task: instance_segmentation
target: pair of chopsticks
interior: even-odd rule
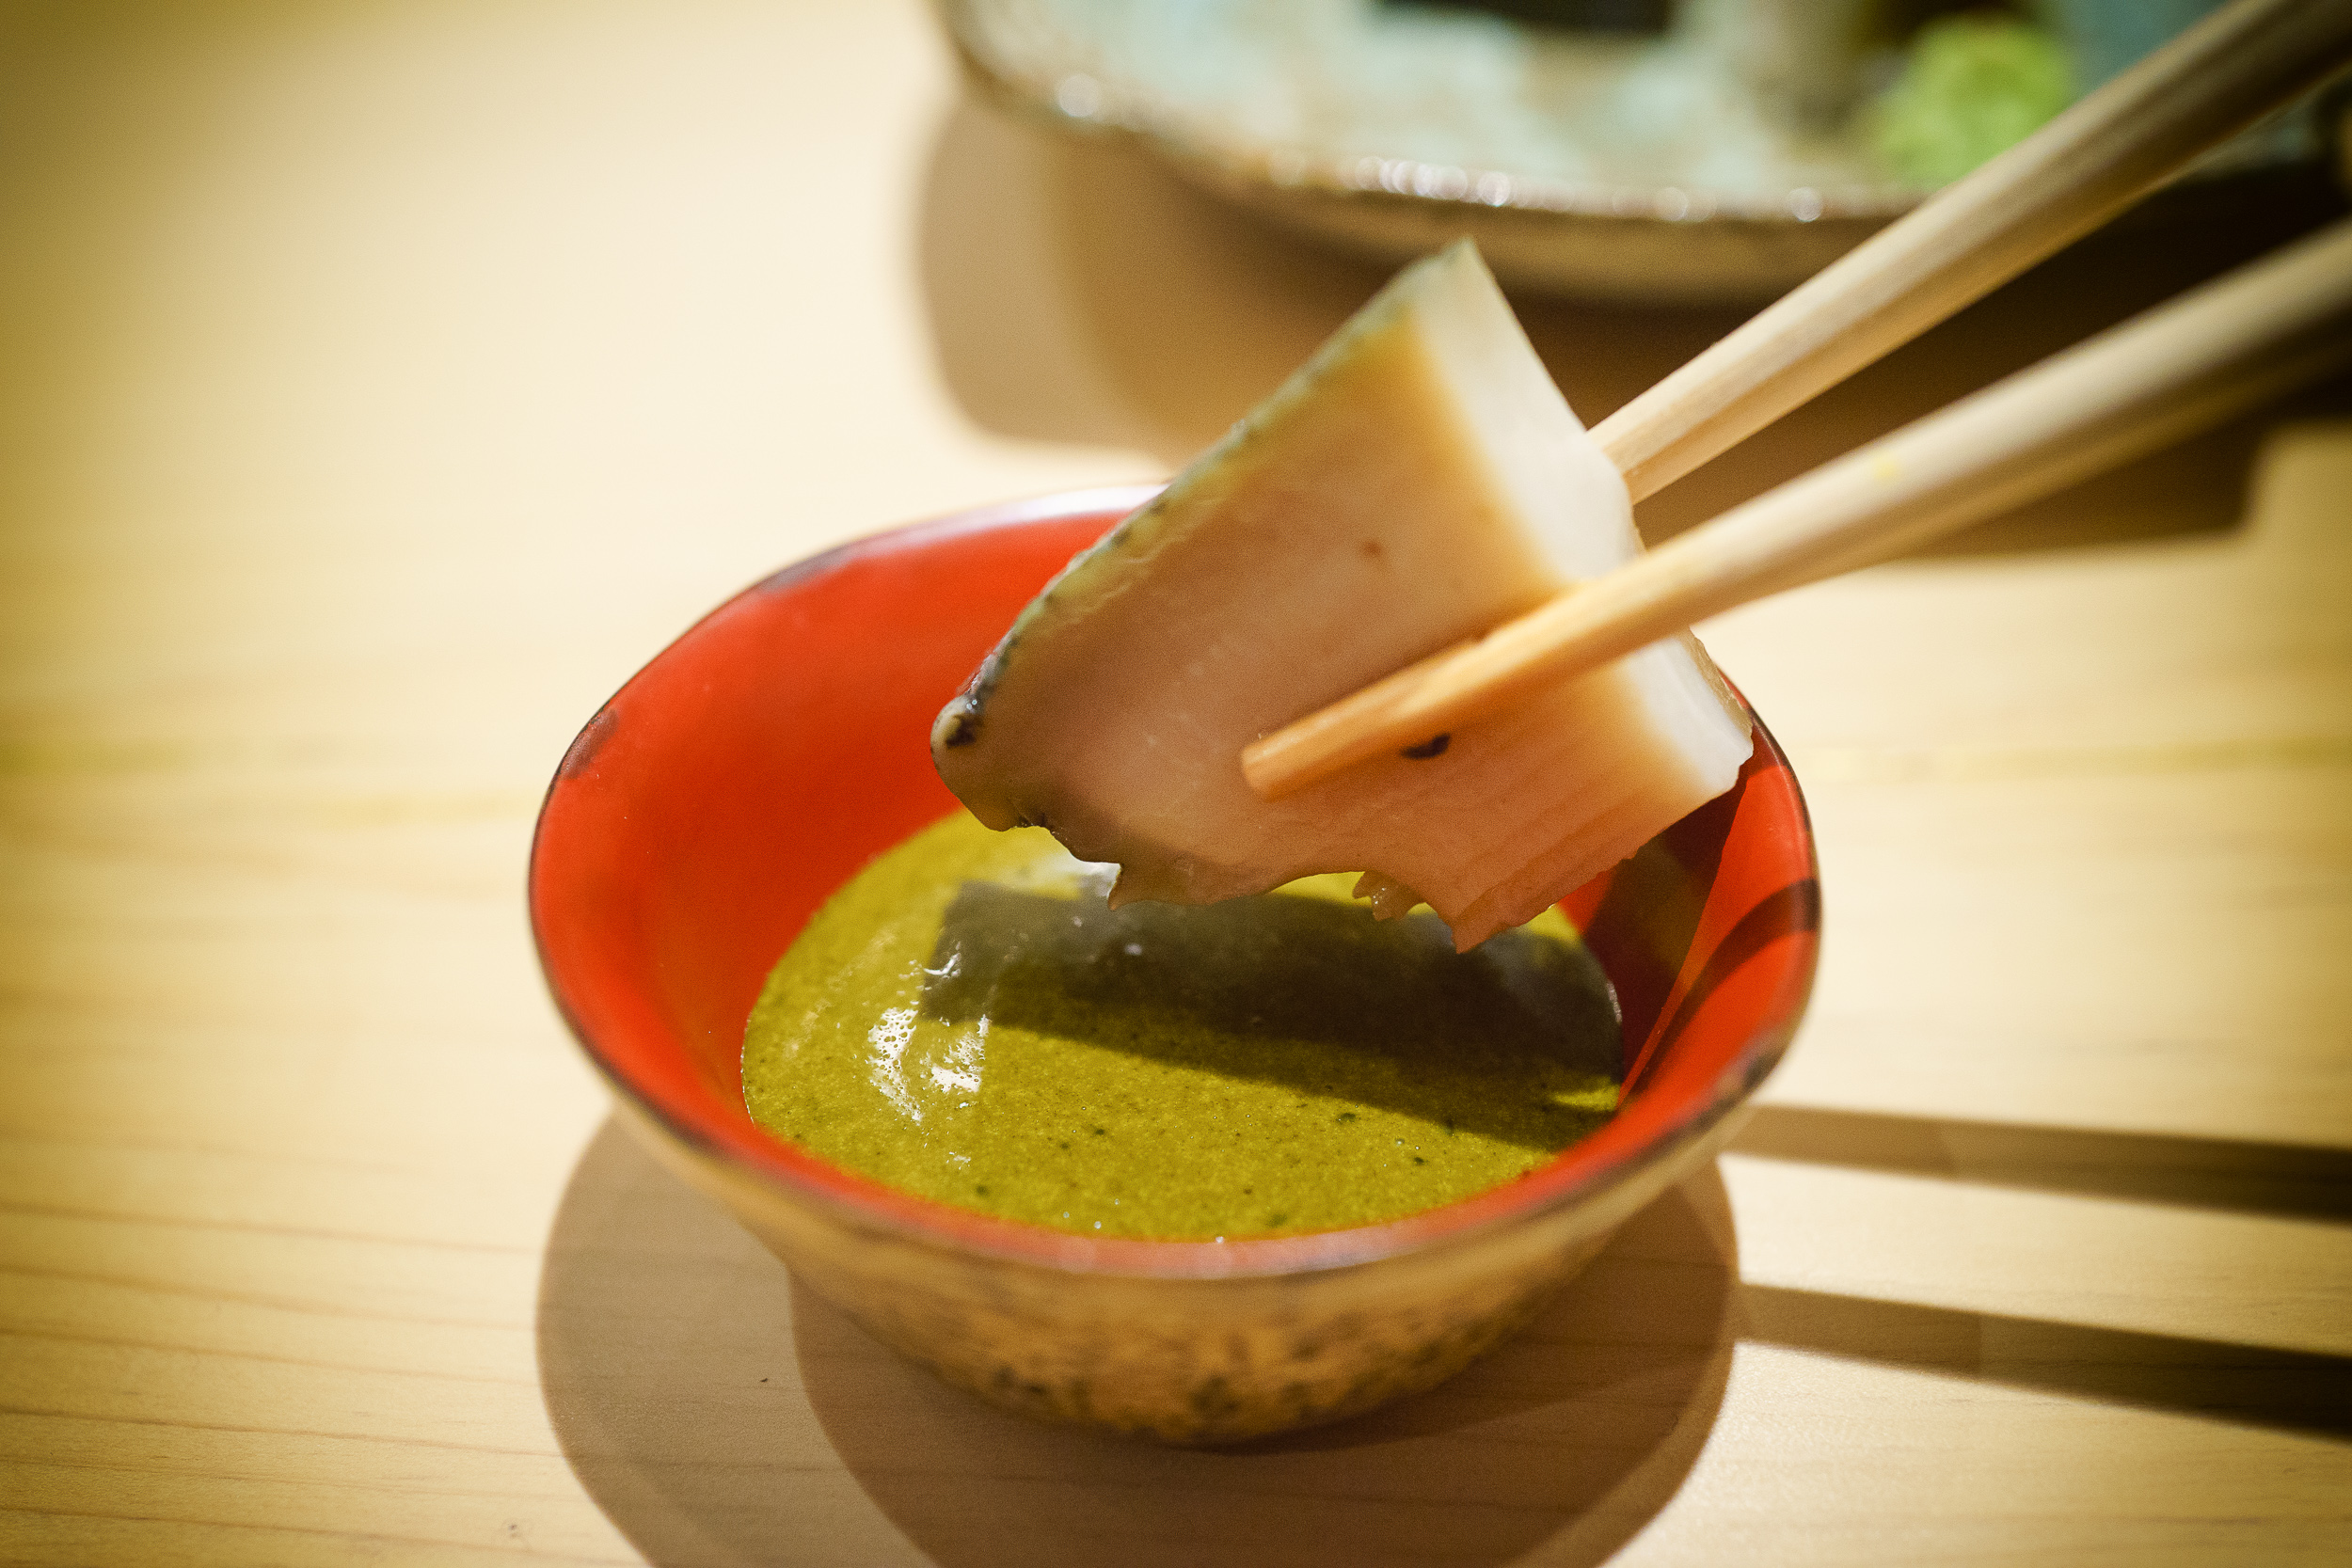
[[[2170,442],[2352,359],[2352,221],[2348,219],[1762,495],[1467,643],[1428,657],[1256,741],[1242,752],[1244,774],[1261,798],[1277,799],[1362,760],[1417,744],[1509,705],[1534,689],[1597,666],[1743,602],[1869,564]],[[2325,79],[2352,56],[2352,0],[2236,0],[1826,268],[1594,429],[1637,500],[1655,492],[2106,220],[2205,150]]]

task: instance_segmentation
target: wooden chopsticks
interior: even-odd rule
[[[1595,427],[1593,436],[1641,500],[2106,221],[2201,153],[2319,82],[2352,56],[2352,0],[2236,0],[2087,96],[2028,137],[1856,247]]]
[[[1592,434],[1641,499],[2099,225],[2201,151],[2328,76],[2352,55],[2352,0],[2235,0],[1816,276],[1597,426]],[[2185,369],[2155,404],[2119,387],[2098,390],[2105,425],[2043,452],[2033,430],[1970,408],[2003,391],[1997,410],[2042,407],[2034,380],[2079,358],[2078,349],[1774,491],[1464,646],[1437,655],[1256,741],[1241,756],[1251,788],[1271,800],[1382,752],[1413,744],[1504,705],[1533,685],[1593,666],[1740,602],[1860,565],[2176,436],[2302,372],[2294,354],[2266,339],[2224,372]],[[1957,462],[1972,479],[2005,465],[2001,475],[1965,494],[1931,501],[1915,483]],[[1914,483],[1865,483],[1857,460],[1908,462]],[[2163,331],[2111,361],[2119,373],[2146,356],[2169,365],[2176,356],[2146,345],[2189,341]],[[1843,509],[1806,536],[1788,509],[1834,498]],[[2259,312],[2182,318],[2199,329],[2254,330]],[[2098,341],[2148,332],[2183,301]],[[2045,385],[2085,392],[2074,369]],[[2233,278],[2194,298],[2233,289]]]
[[[1415,744],[1507,705],[1531,689],[1597,666],[1708,616],[1757,597],[1867,564],[2166,443],[2352,359],[2352,222],[2350,218],[1748,501],[1470,642],[1413,665],[1253,744],[1243,752],[1245,775],[1261,797],[1275,799],[1360,760]]]

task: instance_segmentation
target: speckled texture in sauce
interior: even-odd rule
[[[904,1190],[974,1210],[1089,1234],[1200,1239],[1340,1227],[1403,1216],[1519,1177],[1604,1121],[1614,1107],[1621,1053],[1613,1000],[1601,972],[1557,912],[1456,956],[1444,927],[1427,912],[1383,924],[1347,897],[1351,877],[1313,878],[1275,894],[1205,908],[1104,904],[1108,873],[1073,861],[1041,830],[993,833],[961,812],[881,855],[821,909],[772,973],[746,1027],[745,1101],[760,1125],[826,1159]]]

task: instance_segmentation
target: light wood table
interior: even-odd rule
[[[974,502],[1163,472],[1277,382],[1378,279],[1224,213],[1118,151],[1054,144],[966,104],[920,8],[680,0],[358,0],[342,5],[11,6],[0,13],[0,1560],[31,1565],[558,1561],[752,1564],[2345,1562],[2352,1535],[2352,421],[2280,414],[2004,522],[1956,549],[1746,610],[1708,635],[1794,754],[1818,815],[1829,914],[1810,1025],[1734,1153],[1639,1219],[1534,1331],[1444,1390],[1354,1424],[1231,1453],[1179,1453],[1023,1426],[892,1360],[622,1140],[541,991],[519,887],[536,798],[572,730],[663,641],[743,581],[837,539]],[[2310,221],[2284,210],[2185,242],[2138,236],[2059,263],[1647,508],[1663,531]],[[1529,320],[1572,398],[1593,418],[1735,321],[1737,314],[1542,307]]]

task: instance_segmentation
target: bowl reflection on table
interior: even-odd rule
[[[1193,1443],[1228,1441],[1341,1418],[1438,1383],[1527,1319],[1634,1212],[1712,1155],[1792,1035],[1812,978],[1819,920],[1811,837],[1793,775],[1763,727],[1740,784],[1566,902],[1614,986],[1624,1016],[1629,1092],[1614,1120],[1516,1183],[1381,1226],[1223,1243],[1092,1239],[982,1215],[898,1192],[767,1135],[742,1108],[742,1026],[770,968],[816,909],[873,855],[957,806],[930,764],[929,722],[1047,577],[1151,492],[1090,491],[977,512],[859,542],[779,573],[721,607],[658,657],[591,720],[564,759],[542,811],[529,875],[532,917],[553,996],[634,1129],[665,1162],[724,1205],[812,1287],[881,1339],[988,1400],[1021,1412]]]

